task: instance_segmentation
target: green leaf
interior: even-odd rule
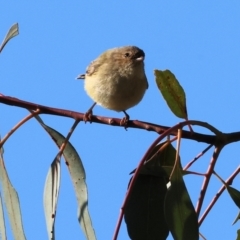
[[[235,240],[240,240],[240,228],[237,232],[237,239]]]
[[[165,217],[168,224],[170,230],[173,236],[174,240],[184,240],[189,239],[194,240],[198,240],[199,238],[198,221],[197,216],[189,195],[187,189],[183,180],[181,167],[178,162],[172,174],[171,179],[171,185],[168,190],[166,195],[165,202]]]
[[[7,34],[0,47],[0,54],[1,52],[9,40],[19,34],[18,23],[17,23],[13,25],[9,30]]]
[[[0,194],[0,234],[1,240],[7,240],[6,232],[5,223],[5,219],[3,209],[3,207],[2,198]]]
[[[54,228],[56,213],[58,197],[59,193],[60,183],[61,167],[60,162],[60,158],[59,153],[55,158],[51,165],[49,170],[47,176],[44,188],[44,209],[47,228],[49,239],[54,240],[55,238],[55,228]]]
[[[156,82],[158,87],[171,110],[177,117],[187,119],[187,118],[186,97],[183,89],[176,78],[173,73],[172,73],[168,70],[163,71],[157,70],[155,70],[154,73],[156,78]]]
[[[240,218],[240,211],[232,224],[233,226]]]
[[[169,228],[166,223],[164,212],[164,207],[166,191],[166,184],[168,181],[174,165],[176,157],[176,150],[169,141],[167,141],[157,145],[150,154],[148,159],[140,170],[140,173],[133,188],[124,212],[125,221],[127,225],[128,233],[131,239],[143,240],[148,239],[166,239],[169,233]],[[135,170],[131,172],[132,174]]]
[[[17,192],[16,191],[13,187],[8,176],[5,166],[2,153],[2,149],[0,147],[0,181],[2,188],[3,197],[4,203],[6,207],[12,230],[14,238],[15,239],[21,240],[25,240],[26,238],[24,232],[21,215],[20,204]]]
[[[227,186],[227,190],[235,204],[239,207],[237,208],[240,208],[240,192],[234,188],[229,186]]]
[[[152,239],[165,240],[169,233],[169,229],[166,223],[164,215],[164,202],[166,191],[166,182],[164,178],[155,176],[139,174],[137,178],[130,195],[128,201],[124,210],[124,216],[127,227],[129,238],[135,240],[141,240]]]
[[[88,195],[86,181],[86,176],[83,164],[77,152],[70,142],[68,142],[63,152],[63,155],[66,161],[67,165],[75,191],[77,197],[78,205],[78,219],[80,223],[82,229],[85,235],[88,240],[95,240],[96,238],[94,230],[92,224],[90,215],[88,209]],[[42,119],[38,116],[35,116],[36,119],[49,134],[57,145],[59,148],[64,143],[65,137],[57,131],[43,123]]]

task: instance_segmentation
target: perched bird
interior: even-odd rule
[[[125,116],[121,121],[120,125],[126,125],[129,119],[129,116],[126,112],[126,110],[136,105],[141,101],[148,86],[148,82],[144,70],[144,61],[145,55],[144,51],[135,46],[126,46],[117,48],[110,49],[104,52],[87,67],[86,74],[82,74],[77,77],[77,79],[85,79],[85,89],[88,95],[93,99],[94,103],[84,116],[84,121],[91,121],[92,111],[93,107],[97,104],[105,108],[117,111],[124,111]]]

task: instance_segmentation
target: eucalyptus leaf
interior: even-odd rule
[[[59,192],[60,184],[61,167],[60,162],[60,157],[61,156],[57,155],[51,165],[47,175],[44,190],[44,209],[48,235],[49,236],[49,240],[54,240],[55,238],[55,230],[54,226],[56,214],[57,204]]]
[[[6,234],[5,221],[4,215],[3,208],[2,198],[0,194],[0,239],[2,240],[6,240],[7,238]]]
[[[240,192],[234,188],[229,186],[227,186],[227,190],[235,204],[239,207],[237,208],[240,208]]]
[[[235,240],[240,240],[240,229],[238,230],[237,231],[237,239]]]
[[[26,238],[24,232],[21,215],[20,204],[17,192],[16,191],[13,187],[8,176],[5,166],[3,158],[2,149],[0,149],[0,181],[2,189],[2,193],[5,206],[6,206],[8,217],[10,221],[11,227],[13,234],[14,238],[20,240],[25,240]]]
[[[170,231],[173,236],[174,240],[187,240],[185,239],[197,240],[199,239],[199,235],[197,214],[196,213],[193,205],[184,182],[182,174],[182,170],[178,162],[173,172],[170,180],[171,184],[166,194],[165,201],[165,217]]]
[[[94,230],[92,224],[90,215],[88,209],[88,195],[86,181],[86,176],[83,164],[77,152],[70,142],[68,142],[63,152],[63,155],[66,161],[67,165],[73,184],[77,198],[78,204],[78,219],[80,223],[82,229],[85,235],[88,240],[95,240],[96,238]],[[49,134],[57,145],[59,148],[65,141],[65,137],[57,131],[43,123],[42,119],[39,116],[35,116],[36,119]]]
[[[19,32],[18,23],[17,23],[13,25],[9,30],[0,47],[0,54],[1,52],[9,40],[19,34]]]
[[[157,70],[154,71],[154,72],[157,85],[168,105],[171,110],[177,117],[187,119],[187,115],[186,98],[185,93],[182,87],[176,78],[175,75],[168,70],[163,71]]]
[[[164,208],[165,196],[167,191],[166,185],[169,180],[169,177],[173,169],[176,157],[176,150],[169,141],[166,141],[157,145],[150,154],[149,157],[140,170],[140,172],[129,197],[124,213],[125,221],[127,225],[128,233],[131,239],[145,240],[146,239],[166,239],[169,232],[169,227],[167,226],[164,214]],[[135,173],[134,169],[131,173]]]
[[[233,222],[232,225],[234,225],[239,219],[240,221],[240,211],[237,216]]]
[[[169,229],[165,220],[164,213],[164,202],[166,191],[166,183],[165,178],[152,175],[140,174],[137,178],[130,195],[124,211],[124,216],[127,227],[129,237],[134,240],[141,240],[152,239],[165,240],[169,233]]]

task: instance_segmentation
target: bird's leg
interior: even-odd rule
[[[126,126],[130,118],[128,114],[127,115],[126,111],[123,110],[123,112],[125,115],[125,117],[120,121],[120,125],[123,126],[125,125]]]
[[[83,119],[85,122],[86,124],[87,121],[91,122],[92,113],[94,113],[92,111],[95,105],[96,105],[96,101],[85,114],[84,113]]]

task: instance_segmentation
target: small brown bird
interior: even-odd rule
[[[117,111],[124,111],[125,116],[121,121],[120,125],[126,125],[129,119],[129,116],[126,112],[126,110],[136,105],[141,101],[148,86],[148,82],[144,70],[144,62],[145,54],[142,50],[135,46],[126,46],[117,48],[110,49],[104,52],[87,67],[86,74],[82,74],[77,77],[77,79],[85,79],[85,89],[88,95],[94,100],[94,104],[92,106],[86,113],[84,117],[84,121],[91,121],[92,110],[96,104],[103,106],[105,108]]]

